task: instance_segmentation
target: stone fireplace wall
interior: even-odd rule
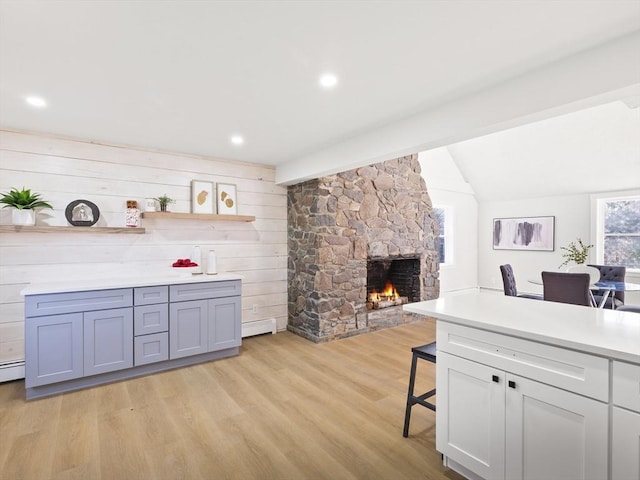
[[[436,249],[437,225],[432,213],[432,207],[416,154],[320,178],[288,187],[288,329],[316,342],[340,338],[417,319],[413,314],[402,313],[401,307],[393,307],[395,314],[366,311],[367,258],[420,258],[421,300],[437,298],[439,292],[438,269],[438,254]]]

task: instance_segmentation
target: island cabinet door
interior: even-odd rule
[[[133,367],[133,307],[89,312],[84,312],[84,375],[89,376]]]
[[[504,479],[505,423],[505,398],[504,372],[439,351],[436,368],[437,372],[436,448],[445,456],[486,479],[500,480]]]
[[[220,350],[239,346],[241,343],[241,304],[240,297],[229,297],[225,298],[213,299],[208,301],[208,326],[207,330],[208,338],[208,347],[209,351]]]
[[[604,403],[507,373],[506,380],[506,478],[511,479],[563,479],[572,480],[589,479],[598,480],[607,478],[608,440],[608,405]]]
[[[26,355],[26,375],[25,384],[27,388],[74,379],[83,376],[83,318],[82,313],[67,314],[27,318],[25,331]]]
[[[613,407],[612,418],[612,479],[617,480],[640,479],[640,413],[630,411],[617,407]]]
[[[205,353],[208,351],[207,340],[207,300],[197,300],[171,303],[169,311],[169,358],[172,359]]]

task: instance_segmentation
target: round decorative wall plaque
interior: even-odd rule
[[[92,226],[99,220],[100,212],[97,206],[88,200],[80,199],[72,201],[68,204],[65,210],[65,215],[68,222],[74,226]]]

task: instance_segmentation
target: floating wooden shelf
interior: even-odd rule
[[[145,228],[133,227],[96,227],[66,226],[26,226],[4,225],[0,225],[0,232],[5,233],[13,232],[18,233],[22,232],[27,233],[77,233],[110,234],[145,234]]]
[[[201,220],[218,221],[250,222],[255,221],[255,216],[231,215],[207,214],[178,213],[172,212],[142,212],[142,218],[148,218],[181,219]]]

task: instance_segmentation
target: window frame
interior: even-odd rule
[[[444,239],[445,262],[440,259],[439,264],[442,267],[450,266],[454,265],[455,254],[454,253],[453,227],[454,223],[453,219],[454,215],[454,209],[452,205],[434,204],[431,208],[442,210],[444,214],[444,232],[440,232],[439,238],[441,235]]]
[[[605,237],[604,226],[604,211],[605,203],[611,201],[627,200],[632,199],[640,199],[640,189],[636,190],[632,190],[612,192],[605,192],[591,195],[591,230],[593,242],[595,250],[596,263],[600,264],[604,264],[604,241]],[[627,267],[627,272],[636,274],[640,274],[640,268],[633,268]]]

